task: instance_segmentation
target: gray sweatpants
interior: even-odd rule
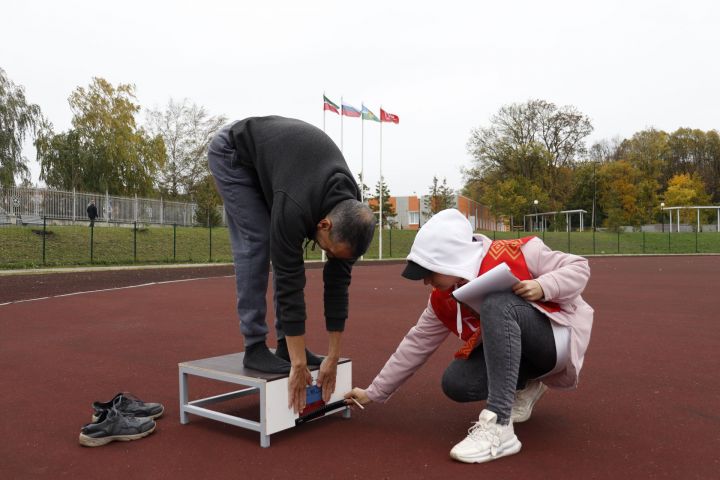
[[[486,408],[496,413],[500,424],[507,424],[510,418],[516,390],[524,388],[527,381],[541,376],[554,368],[556,360],[556,347],[550,320],[528,302],[511,292],[488,294],[482,305],[480,315],[482,330],[482,342],[471,353],[468,359],[454,359],[447,368],[442,379],[442,387],[445,394],[455,401],[463,402],[487,400]]]
[[[209,145],[208,156],[209,167],[224,203],[233,256],[236,282],[237,310],[240,321],[240,328],[246,346],[265,341],[268,331],[266,320],[267,306],[266,297],[270,266],[269,256],[270,234],[270,212],[257,179],[256,174],[252,169],[238,164],[233,147],[230,142],[230,126],[226,126],[218,132]],[[279,339],[284,337],[276,317],[275,326]],[[277,300],[274,295],[275,312],[277,310]]]

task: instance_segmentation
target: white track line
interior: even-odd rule
[[[0,307],[13,304],[31,302],[55,298],[66,297],[78,295],[112,291],[135,288],[172,283],[177,283],[201,280],[206,280],[216,278],[234,278],[234,275],[229,275],[227,276],[199,277],[195,278],[174,280],[147,283],[136,285],[117,287],[87,291],[75,292],[64,294],[27,299],[20,300],[3,303],[0,303]]]

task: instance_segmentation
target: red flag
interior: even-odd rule
[[[395,124],[399,124],[399,116],[391,113],[385,112],[381,107],[380,112],[381,122],[391,122]]]

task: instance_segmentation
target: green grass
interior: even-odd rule
[[[212,228],[212,240],[208,228],[180,227],[159,227],[139,228],[135,232],[132,228],[112,227],[97,227],[92,230],[92,253],[91,248],[91,229],[86,226],[48,226],[45,241],[45,260],[43,264],[43,242],[42,227],[11,227],[0,228],[0,268],[22,268],[42,266],[62,266],[95,264],[180,263],[230,262],[232,257],[226,228]]]
[[[587,231],[585,232],[554,232],[483,232],[491,238],[504,239],[535,235],[541,238],[550,248],[582,255],[601,254],[667,254],[720,253],[720,233],[715,232],[689,233],[667,233],[644,232],[622,233],[598,232]]]
[[[139,228],[136,232],[131,228],[97,226],[93,231],[91,260],[91,229],[86,226],[48,226],[45,241],[45,257],[43,262],[43,243],[42,226],[5,226],[0,228],[0,268],[4,269],[61,266],[183,263],[231,262],[232,258],[227,228],[176,227],[155,227]],[[645,254],[720,253],[720,232],[691,233],[613,233],[589,232],[535,232],[550,248],[582,255],[599,254]],[[405,258],[417,233],[410,230],[383,230],[383,259]],[[489,238],[502,239],[517,238],[534,234],[529,232],[491,232],[484,232]],[[364,259],[377,259],[379,240],[377,233]],[[317,260],[321,258],[321,250],[312,251],[309,244],[305,251],[306,260]]]

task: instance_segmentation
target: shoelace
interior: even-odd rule
[[[480,422],[477,422],[469,428],[468,433],[469,437],[475,441],[486,441],[491,444],[491,456],[496,457],[501,443],[500,438],[500,428],[496,425],[492,425]]]

